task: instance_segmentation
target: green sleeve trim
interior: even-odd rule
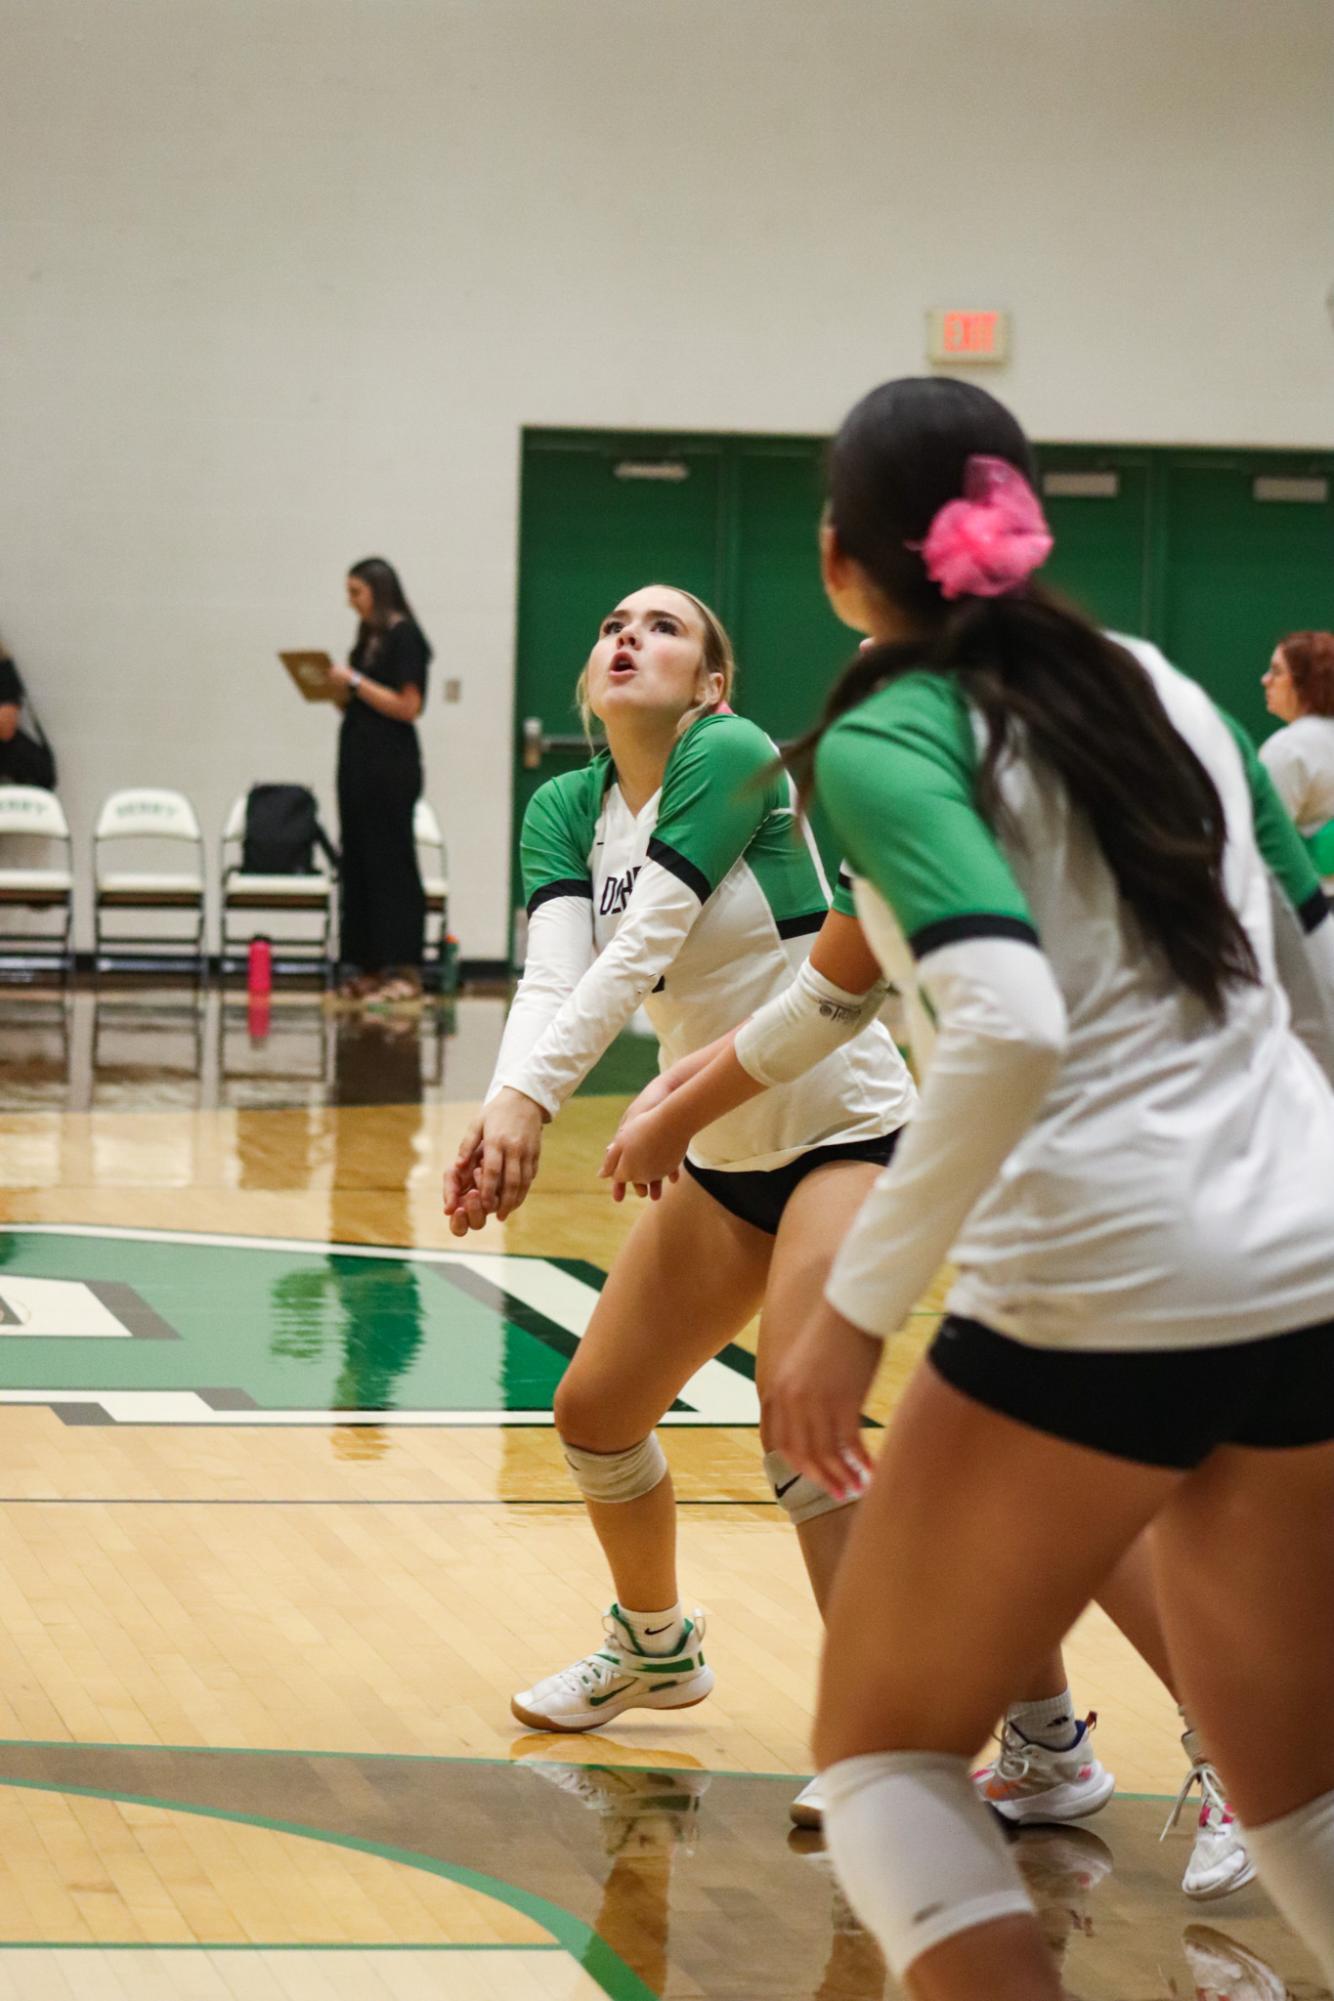
[[[1309,853],[1246,729],[1224,709],[1219,711],[1241,753],[1251,795],[1256,839],[1265,862],[1308,929],[1313,928],[1312,914],[1318,910],[1314,923],[1324,914],[1323,889]]]
[[[965,936],[994,935],[1038,942],[1030,907],[996,835],[976,804],[976,754],[971,715],[959,690],[936,673],[914,672],[893,681],[836,723],[820,742],[816,766],[817,794],[854,871],[871,882],[886,900],[917,956]]]
[[[530,914],[545,901],[564,895],[593,897],[590,857],[609,770],[608,761],[600,756],[587,766],[549,780],[534,794],[525,813],[520,844],[520,853],[525,899]]]
[[[666,770],[650,857],[685,881],[703,903],[743,855],[771,811],[787,799],[786,782],[779,772],[765,778],[776,757],[775,745],[754,723],[737,716],[704,716],[674,745]]]

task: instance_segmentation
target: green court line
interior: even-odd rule
[[[139,1805],[278,1832],[365,1854],[439,1877],[473,1890],[515,1910],[546,1929],[559,1946],[564,1949],[612,2001],[661,2001],[658,1997],[588,1924],[553,1902],[500,1879],[408,1849],[298,1823],[255,1814],[98,1787],[0,1776],[0,1784],[10,1788]]]
[[[396,1762],[436,1765],[482,1765],[513,1769],[526,1762],[519,1758],[439,1753],[395,1753],[372,1750],[321,1750],[274,1747],[183,1745],[0,1738],[0,1761],[7,1749],[141,1753],[181,1756]],[[681,1767],[666,1765],[657,1760],[567,1760],[551,1757],[529,1761],[605,1770],[625,1770],[656,1773],[682,1771],[717,1778],[761,1779],[803,1786],[810,1781],[811,1772],[762,1771],[694,1765]],[[1126,1801],[1173,1802],[1178,1795],[1118,1791],[1112,1797]],[[52,1783],[37,1788],[54,1791],[76,1791],[80,1789]],[[0,1784],[31,1785],[37,1782],[7,1779],[0,1775]],[[93,1797],[129,1798],[121,1793],[99,1793],[94,1789]]]

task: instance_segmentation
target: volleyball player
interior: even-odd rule
[[[530,922],[526,971],[510,1012],[488,1101],[446,1178],[446,1208],[456,1235],[517,1209],[537,1169],[542,1130],[642,1003],[670,1062],[712,1043],[729,1024],[788,988],[827,917],[828,887],[770,739],[727,707],[734,672],[730,641],[713,614],[689,593],[656,585],[632,593],[605,619],[580,683],[580,702],[606,729],[607,752],[542,786],[527,808],[521,846]],[[513,1698],[515,1717],[540,1731],[590,1730],[630,1708],[676,1709],[704,1700],[714,1682],[701,1648],[703,1621],[686,1613],[677,1583],[673,1484],[654,1427],[693,1375],[760,1310],[760,1389],[818,1299],[836,1243],[889,1155],[916,1092],[888,1033],[876,1023],[792,1083],[719,1124],[633,1226],[555,1398],[555,1424],[616,1586],[601,1645]],[[823,1603],[846,1531],[850,1492],[834,1497],[766,1450],[765,1469],[778,1503],[795,1523],[818,1602]],[[883,992],[853,996],[807,972],[825,1004],[860,1020],[876,1012]],[[819,1811],[797,1802],[795,1818]]]
[[[1290,1025],[1245,768],[1234,737],[1201,690],[1153,656],[1136,658],[1030,584],[1047,542],[1023,432],[1002,407],[974,386],[934,379],[887,384],[854,408],[834,444],[823,565],[834,608],[881,643],[836,686],[815,757],[815,790],[845,845],[867,934],[885,971],[916,982],[939,1025],[934,1060],[912,1128],[842,1244],[824,1299],[767,1390],[769,1438],[802,1474],[840,1493],[866,1469],[857,1418],[881,1348],[953,1243],[959,1274],[944,1323],[894,1417],[831,1594],[817,1736],[831,1846],[848,1894],[915,2001],[1057,2001],[1061,1986],[1011,1858],[970,1782],[966,1758],[1038,1651],[1054,1645],[1149,1522],[1161,1614],[1184,1695],[1225,1772],[1263,1881],[1334,1977],[1334,1217],[1334,1095]]]
[[[800,981],[736,1031],[670,1069],[629,1107],[601,1170],[623,1189],[663,1181],[676,1169],[695,1133],[829,1051],[831,1035],[857,1033],[855,1013],[831,1027],[829,1008],[817,1019]],[[1112,1795],[1115,1782],[1089,1751],[1086,1728],[1076,1717],[1059,1646],[1041,1660],[1005,1713],[998,1758],[973,1776],[980,1792],[1002,1817],[1016,1824],[1080,1820],[1098,1811]],[[1250,740],[1237,730],[1257,841],[1268,870],[1276,954],[1296,1030],[1328,1075],[1334,1073],[1334,929],[1308,857]],[[1242,1829],[1225,1795],[1219,1775],[1183,1709],[1183,1744],[1191,1763],[1164,1833],[1173,1829],[1188,1798],[1198,1788],[1201,1803],[1181,1887],[1194,1899],[1213,1900],[1246,1886],[1255,1874]],[[1146,1533],[1105,1579],[1096,1596],[1178,1702],[1179,1694],[1156,1605]],[[881,970],[862,933],[838,913],[853,911],[850,880],[842,875],[834,907],[810,958],[854,994],[873,985]],[[930,1012],[915,1005],[913,1039],[919,1067],[926,1067],[935,1038]],[[1164,672],[1167,664],[1140,640],[1119,641]]]

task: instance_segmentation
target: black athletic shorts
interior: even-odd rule
[[[685,1170],[727,1211],[769,1235],[776,1234],[785,1206],[795,1188],[808,1174],[824,1166],[845,1161],[864,1161],[883,1167],[891,1159],[901,1128],[890,1133],[864,1140],[815,1147],[778,1168],[760,1171],[703,1169],[686,1159]]]
[[[1023,1343],[970,1319],[950,1314],[941,1323],[928,1358],[943,1380],[979,1403],[1057,1438],[1141,1463],[1184,1470],[1197,1466],[1219,1445],[1232,1444],[1262,1449],[1288,1449],[1334,1441],[1334,1322],[1238,1343],[1169,1350],[1060,1350]]]

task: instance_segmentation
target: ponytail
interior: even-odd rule
[[[1002,811],[999,771],[1006,754],[1019,747],[1053,772],[1088,821],[1114,879],[1148,943],[1216,1017],[1225,1011],[1227,986],[1260,978],[1251,941],[1226,894],[1222,877],[1227,821],[1210,772],[1173,725],[1148,674],[1135,658],[1045,591],[1031,584],[1021,596],[962,599],[925,638],[869,649],[854,658],[829,695],[820,724],[790,748],[787,761],[805,797],[811,790],[816,749],[825,729],[872,692],[917,667],[949,675],[983,719],[988,736],[977,782],[978,808],[994,826]]]

